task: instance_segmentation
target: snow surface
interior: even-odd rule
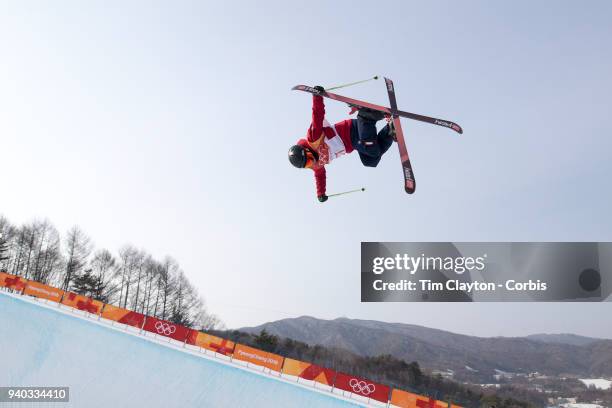
[[[587,387],[593,385],[598,389],[606,390],[611,388],[612,384],[612,380],[600,379],[580,379],[580,381],[584,383]]]
[[[70,386],[70,403],[60,406],[85,407],[120,407],[137,406],[150,408],[157,407],[335,407],[359,406],[325,391],[319,392],[289,382],[200,356],[196,352],[178,350],[117,329],[98,324],[92,319],[85,319],[56,306],[41,306],[36,302],[0,292],[0,348],[2,352],[0,374],[0,386]]]

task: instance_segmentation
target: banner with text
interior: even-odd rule
[[[47,285],[32,281],[29,281],[25,287],[24,294],[56,302],[58,302],[62,299],[63,291]]]
[[[335,379],[335,387],[339,389],[343,390],[382,402],[388,402],[390,389],[388,386],[381,384],[362,378],[339,372],[338,372]]]
[[[24,290],[27,282],[27,280],[17,276],[2,272],[0,272],[0,287],[5,287],[12,290],[20,292]]]
[[[332,386],[335,376],[335,371],[330,369],[306,362],[301,361],[288,358],[285,358],[283,368],[283,373],[299,377],[308,380],[312,380],[322,384]]]
[[[101,315],[103,318],[138,328],[142,328],[146,317],[142,314],[108,304],[106,304]]]
[[[421,302],[425,301],[444,302],[507,301],[511,302],[530,301],[612,301],[612,243],[570,242],[445,243],[361,242],[361,298],[363,302]]]
[[[234,351],[233,358],[239,360],[265,367],[275,371],[281,371],[283,363],[283,356],[278,355],[240,344],[236,344]]]
[[[205,333],[194,330],[192,330],[187,339],[186,343],[213,351],[223,355],[231,355],[235,347],[235,343],[231,341],[215,336]]]
[[[85,296],[70,292],[66,292],[64,296],[61,303],[68,306],[96,315],[99,314],[103,306],[103,303]]]

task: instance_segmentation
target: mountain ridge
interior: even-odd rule
[[[301,341],[308,344],[342,348],[364,356],[374,356],[382,354],[389,354],[407,361],[417,361],[424,367],[431,370],[453,370],[459,378],[469,380],[490,381],[499,370],[511,373],[541,372],[549,375],[594,376],[612,376],[612,340],[565,334],[538,334],[522,337],[478,337],[404,323],[389,323],[372,320],[352,319],[342,317],[331,320],[320,319],[310,316],[302,316],[265,323],[254,327],[246,327],[238,330],[250,333],[257,333],[264,329],[277,336]]]
[[[590,344],[599,341],[606,340],[608,339],[597,338],[585,336],[578,335],[570,333],[536,333],[525,337],[533,340],[540,341],[548,343],[571,344],[581,346]]]

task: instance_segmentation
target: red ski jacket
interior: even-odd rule
[[[352,120],[350,119],[339,122],[332,126],[325,118],[325,109],[323,97],[313,94],[312,122],[309,128],[305,139],[300,139],[296,144],[310,148],[318,154],[318,159],[312,168],[315,176],[317,196],[325,195],[326,189],[326,172],[325,165],[335,158],[353,152],[353,146],[351,140],[351,132]]]

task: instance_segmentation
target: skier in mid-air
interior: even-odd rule
[[[294,167],[301,168],[309,168],[314,171],[317,195],[320,202],[325,202],[328,198],[326,194],[326,172],[325,165],[338,157],[356,150],[363,165],[369,167],[376,167],[380,161],[383,154],[387,151],[394,141],[394,133],[391,120],[377,133],[376,122],[384,118],[386,113],[366,108],[360,108],[356,119],[348,119],[332,125],[325,119],[325,109],[323,96],[313,94],[312,122],[307,132],[305,139],[301,139],[289,149],[289,160]],[[319,86],[314,88],[321,93],[325,91],[323,87]],[[355,112],[357,108],[352,108],[351,114]]]

